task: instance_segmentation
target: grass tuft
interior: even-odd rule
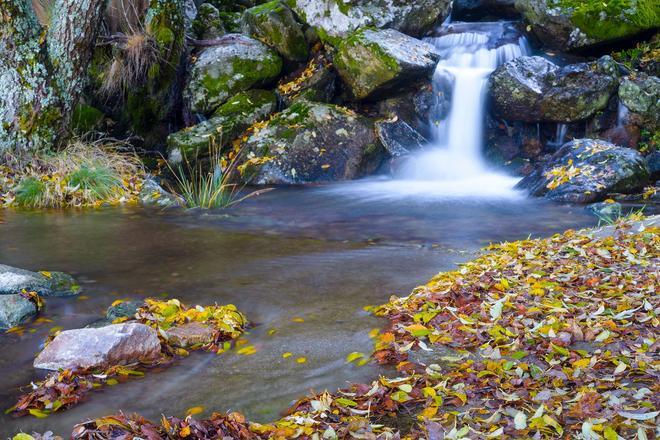
[[[29,207],[37,207],[41,206],[45,198],[46,186],[41,180],[33,176],[27,176],[20,181],[15,190],[15,201],[22,206]]]

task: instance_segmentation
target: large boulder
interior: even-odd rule
[[[374,133],[373,123],[368,119],[358,115],[349,110],[339,106],[299,100],[286,110],[274,116],[265,127],[252,134],[243,145],[242,155],[238,165],[241,180],[246,183],[263,185],[276,184],[292,184],[333,181],[354,179],[372,172],[379,166],[383,158],[383,150]]]
[[[635,2],[605,2],[566,0],[516,0],[515,5],[530,25],[533,33],[544,45],[553,49],[574,50],[633,36],[645,30],[660,26],[660,13],[658,9],[656,0],[639,0]]]
[[[190,110],[194,112],[206,114],[210,113],[236,93],[268,84],[278,77],[282,67],[282,60],[276,53],[261,42],[239,34],[232,34],[222,37],[228,40],[226,44],[207,48],[198,56],[193,65],[189,81],[184,91],[184,97]]]
[[[644,187],[649,182],[649,171],[643,157],[636,150],[620,147],[605,141],[588,139],[578,139],[568,143],[558,150],[542,168],[536,170],[518,183],[518,188],[527,189],[532,196],[544,196],[550,199],[563,202],[590,203],[604,199],[608,193],[631,193]]]
[[[654,76],[650,76],[639,72],[634,76],[628,76],[622,80],[618,92],[619,99],[628,109],[641,117],[641,123],[653,130],[660,128],[660,78]]]
[[[275,50],[286,59],[292,61],[303,61],[308,58],[309,50],[302,27],[295,19],[291,9],[279,0],[275,0],[249,9],[244,12],[242,24],[243,32],[261,41]]]
[[[35,292],[41,296],[63,296],[76,295],[79,291],[79,287],[71,276],[61,272],[46,272],[48,271],[34,272],[0,264],[0,295],[15,294],[21,293],[24,290],[30,292]]]
[[[160,356],[161,346],[156,330],[146,325],[138,323],[123,323],[110,325],[98,328],[88,328],[69,330],[59,333],[44,349],[37,357],[34,362],[34,368],[52,370],[81,368],[79,369],[104,368],[115,365],[123,365],[138,362],[147,362],[155,360]]]
[[[197,39],[206,40],[214,39],[222,36],[226,33],[222,19],[221,14],[216,7],[209,3],[202,3],[198,9],[197,14],[192,24],[192,32]]]
[[[451,97],[443,92],[435,93],[432,81],[426,80],[413,85],[405,90],[389,97],[379,102],[377,107],[380,114],[383,118],[390,119],[396,118],[405,122],[418,132],[428,139],[432,138],[432,125],[445,118],[449,113],[451,106]]]
[[[167,139],[168,157],[171,163],[178,163],[184,158],[193,159],[199,155],[208,154],[211,148],[222,148],[253,124],[263,119],[277,110],[277,102],[275,94],[270,91],[256,89],[239,93],[231,98],[214,112],[212,118],[193,126],[169,135]]]
[[[366,26],[395,29],[412,36],[421,36],[439,22],[444,20],[448,16],[451,9],[451,0],[358,0],[349,2],[334,0],[287,0],[289,5],[306,24],[314,28],[323,40],[332,43],[336,43],[359,28]]]
[[[431,77],[440,58],[434,47],[427,43],[391,29],[383,30],[376,30],[368,28],[357,31],[341,43],[334,58],[334,64],[341,77],[349,87],[354,97],[358,99],[363,99],[394,88],[403,84],[407,85],[422,78],[427,78]]]
[[[0,330],[8,329],[18,325],[37,314],[37,307],[33,302],[21,295],[17,294],[9,294],[7,295],[0,295]]]
[[[595,62],[573,64],[561,68],[548,60],[537,56],[519,57],[502,65],[491,74],[489,82],[489,93],[494,113],[503,119],[530,122],[548,121],[552,122],[567,123],[586,119],[605,108],[618,86],[617,68],[610,57],[606,56]]]

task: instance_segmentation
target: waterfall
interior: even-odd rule
[[[493,174],[489,170],[483,158],[483,149],[486,88],[489,75],[500,65],[512,59],[529,53],[529,47],[524,37],[517,37],[512,43],[510,38],[502,44],[497,44],[505,30],[504,23],[450,23],[442,26],[460,31],[427,39],[442,55],[442,61],[438,64],[434,77],[434,86],[436,93],[447,92],[447,87],[451,89],[451,107],[448,116],[436,123],[433,142],[425,151],[410,158],[403,166],[399,174],[401,178],[427,181],[466,180]],[[435,112],[434,119],[439,119],[440,106]]]

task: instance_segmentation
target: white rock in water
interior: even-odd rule
[[[157,332],[152,328],[146,325],[137,323],[124,323],[111,325],[99,328],[86,328],[63,331],[38,355],[33,364],[35,368],[53,370],[79,368],[103,368],[115,365],[127,364],[139,361],[152,361],[159,357],[161,347]]]

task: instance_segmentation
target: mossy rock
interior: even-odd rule
[[[651,130],[656,130],[660,129],[660,78],[637,72],[635,75],[628,76],[622,80],[618,90],[618,95],[620,100],[630,111],[640,115],[644,124]]]
[[[597,0],[516,0],[516,7],[531,26],[532,31],[544,45],[552,49],[577,50],[598,44],[608,43],[619,39],[632,37],[646,30],[660,27],[660,11],[655,0],[624,0],[616,2],[604,2]]]
[[[339,47],[334,59],[335,66],[341,77],[349,87],[354,97],[358,99],[363,99],[403,84],[414,82],[422,78],[431,78],[440,56],[431,45],[392,29],[382,30],[367,28],[358,31],[342,42]]]
[[[221,14],[216,7],[209,3],[204,3],[198,7],[197,14],[192,24],[192,31],[197,39],[206,40],[214,39],[220,37],[226,33]]]
[[[285,106],[289,106],[298,99],[304,99],[310,101],[323,102],[330,103],[335,96],[337,88],[337,75],[328,59],[322,53],[318,53],[304,68],[281,80],[277,89],[278,96]]]
[[[209,114],[233,95],[239,92],[269,84],[277,78],[282,68],[282,60],[276,53],[261,42],[239,34],[231,34],[234,44],[222,45],[205,49],[197,58],[192,68],[191,77],[184,91],[184,98],[191,111],[205,114]]]
[[[578,203],[590,203],[603,200],[611,193],[631,193],[642,189],[648,184],[650,175],[649,170],[641,154],[635,150],[617,146],[606,141],[589,139],[577,139],[566,144],[556,152],[545,165],[520,181],[517,187],[528,190],[532,196],[542,196],[556,201]]]
[[[279,0],[275,0],[249,9],[244,12],[242,23],[243,32],[259,40],[275,50],[284,58],[291,61],[305,61],[309,55],[309,49],[301,26],[296,20],[291,9]]]
[[[37,307],[33,302],[21,295],[17,294],[12,294],[8,295],[0,295],[0,330],[6,330],[19,325],[26,321],[33,316],[37,314]]]
[[[76,282],[70,275],[60,272],[34,272],[5,265],[0,264],[0,295],[15,294],[21,293],[24,290],[29,292],[33,291],[42,296],[68,296],[78,294],[80,289]]]
[[[370,26],[381,28],[391,28],[413,36],[422,36],[437,23],[442,21],[448,16],[451,9],[451,0],[354,0],[349,2],[340,0],[286,0],[288,4],[305,23],[314,28],[321,39],[326,42],[335,45],[361,27]]]
[[[272,114],[277,109],[277,100],[274,92],[263,90],[250,90],[235,95],[215,111],[212,118],[199,124],[169,135],[167,139],[168,155],[170,161],[174,163],[178,162],[183,158],[194,158],[208,153],[211,148],[222,148],[253,124]]]
[[[494,71],[489,80],[489,93],[493,111],[496,116],[506,120],[530,122],[550,122],[567,123],[585,120],[607,107],[609,101],[616,91],[618,84],[618,73],[615,63],[608,55],[595,62],[574,64],[560,67],[541,57],[532,57],[519,57],[504,64]]]
[[[239,174],[236,179],[246,183],[260,185],[283,184],[298,184],[314,182],[324,182],[354,179],[372,173],[382,163],[384,152],[375,135],[372,121],[345,108],[334,105],[299,100],[288,109],[274,116],[265,128],[256,130],[242,145],[242,152],[238,165]]]
[[[92,106],[84,103],[78,103],[74,109],[72,117],[72,126],[75,132],[82,134],[88,133],[99,127],[104,118],[103,112]]]

